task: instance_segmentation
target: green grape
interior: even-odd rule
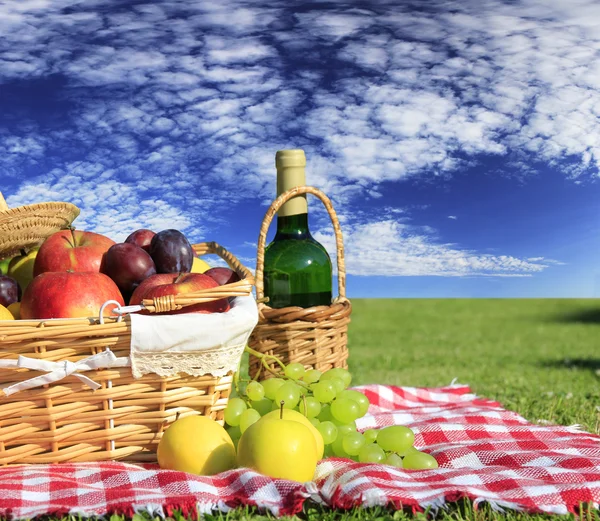
[[[370,444],[365,444],[360,450],[358,457],[359,462],[364,463],[381,463],[386,459],[386,455],[383,449],[376,444],[372,443]]]
[[[399,454],[403,453],[413,445],[414,441],[414,434],[412,430],[407,427],[399,425],[393,425],[380,429],[380,430],[377,436],[377,443],[383,450],[388,451],[395,452]]]
[[[321,422],[327,421],[331,421],[333,418],[331,414],[330,408],[330,404],[321,404],[321,410],[317,417]]]
[[[305,372],[302,378],[302,379],[305,383],[310,384],[318,382],[320,379],[322,374],[321,371],[319,371],[315,369],[311,369],[311,370]]]
[[[331,444],[327,444],[324,448],[324,458],[328,458],[336,456],[335,455],[332,448]]]
[[[273,401],[267,398],[262,399],[257,401],[251,401],[251,407],[260,413],[261,417],[265,415],[271,411],[273,407]]]
[[[312,417],[314,418],[309,418],[309,420],[314,427],[317,427],[320,423],[320,421],[316,418]]]
[[[365,395],[358,391],[348,389],[350,390],[345,390],[340,393],[336,398],[349,398],[357,402],[359,406],[360,416],[358,417],[362,417],[367,414],[370,403],[368,399]]]
[[[355,420],[350,422],[344,423],[346,422],[341,422],[335,418],[333,416],[330,421],[339,427],[339,426],[346,425],[356,432],[357,428]]]
[[[239,439],[241,436],[241,430],[239,426],[234,427],[228,426],[226,428],[227,433],[229,434],[232,439]]]
[[[304,375],[305,371],[303,364],[299,363],[292,363],[287,365],[284,371],[284,373],[288,378],[298,380]]]
[[[415,449],[414,445],[402,452],[398,453],[401,457],[404,457],[413,452],[419,452],[419,451],[416,447]]]
[[[264,390],[264,396],[271,400],[275,400],[277,390],[286,382],[280,378],[271,378],[261,382],[263,386]]]
[[[403,468],[408,469],[421,470],[438,468],[438,464],[435,458],[429,454],[422,452],[418,451],[414,451],[406,455],[403,459]]]
[[[363,435],[357,432],[349,432],[343,436],[342,445],[343,448],[346,453],[352,456],[356,456],[359,454],[360,450],[365,444],[365,439]]]
[[[239,419],[239,426],[242,433],[251,425],[260,419],[261,417],[260,413],[256,410],[251,408],[243,411]]]
[[[297,405],[300,398],[300,392],[297,384],[293,382],[289,381],[279,387],[276,392],[275,399],[276,403],[284,402],[284,408],[293,409]]]
[[[334,418],[344,423],[349,423],[359,418],[359,405],[354,401],[347,398],[336,398],[331,404],[331,413]]]
[[[394,454],[393,452],[388,454],[384,462],[385,464],[393,466],[399,468],[403,468],[403,462],[401,457],[395,453]]]
[[[300,400],[298,407],[298,411],[309,418],[315,418],[320,414],[321,410],[321,403],[313,397],[307,397]]]
[[[341,379],[337,378],[332,378],[328,380],[325,380],[329,382],[334,386],[336,392],[336,396],[337,396],[342,392],[345,390],[344,382]]]
[[[338,379],[342,380],[344,384],[344,388],[349,387],[352,379],[352,377],[348,370],[341,368],[332,368],[324,373],[321,380]]]
[[[247,384],[246,390],[246,394],[249,399],[253,401],[259,401],[263,399],[265,395],[264,388],[262,384],[256,381],[252,381]]]
[[[356,426],[353,424],[337,424],[333,422],[330,422],[337,426],[338,437],[340,437],[340,438],[349,433],[356,432]]]
[[[322,403],[326,403],[331,402],[335,398],[336,394],[335,387],[331,382],[324,381],[320,381],[311,385],[313,395],[316,399]]]
[[[330,421],[323,421],[318,425],[316,426],[317,430],[321,433],[325,445],[331,444],[338,436],[338,427]]]
[[[338,432],[338,436],[331,444],[332,449],[335,456],[343,458],[347,458],[352,459],[352,456],[345,451],[343,445],[343,439],[344,437],[339,435]]]
[[[235,448],[237,449],[238,442],[241,436],[241,431],[239,426],[235,427],[227,426],[226,429],[227,432],[231,438]]]
[[[229,399],[228,403],[224,411],[224,419],[227,424],[233,427],[239,426],[241,414],[247,409],[246,403],[240,398],[235,397]]]
[[[365,431],[364,430],[363,435],[367,443],[373,443],[377,440],[378,430],[376,429],[369,429]]]

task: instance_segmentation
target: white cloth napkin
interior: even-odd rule
[[[242,354],[251,333],[258,321],[258,309],[253,295],[233,298],[231,309],[224,313],[193,313],[161,316],[131,314],[131,363],[133,377],[137,378],[149,373],[155,373],[162,376],[172,376],[182,372],[195,376],[208,374],[219,377],[238,369]]]

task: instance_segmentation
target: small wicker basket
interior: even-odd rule
[[[74,219],[80,214],[80,209],[71,203],[63,202],[44,202],[12,208],[9,208],[1,192],[0,193],[0,259],[9,258],[23,250],[28,250],[38,246],[49,236],[53,233],[69,227]]]
[[[81,376],[70,374],[59,381],[22,391],[8,397],[0,390],[0,466],[15,463],[47,463],[126,459],[130,461],[155,461],[155,450],[164,430],[178,415],[199,414],[208,416],[223,424],[223,414],[232,386],[232,371],[222,377],[205,376],[197,377],[180,374],[172,377],[162,377],[152,373],[135,380],[130,367],[111,367],[87,372],[88,376],[101,387],[93,391],[80,380]],[[16,360],[19,356],[53,362],[73,363],[110,349],[116,357],[126,357],[130,354],[131,321],[128,316],[123,319],[69,319],[0,321],[0,360]],[[253,275],[235,256],[214,242],[192,245],[197,255],[216,254],[240,275],[240,281],[180,297],[156,299],[142,302],[150,312],[178,309],[188,305],[236,296],[251,296],[254,283]],[[0,367],[0,388],[46,373],[29,369]]]
[[[252,333],[248,345],[259,353],[277,356],[285,365],[294,362],[302,363],[306,369],[315,369],[323,371],[336,367],[347,368],[348,351],[347,346],[347,332],[351,311],[351,303],[346,297],[346,279],[344,253],[341,229],[331,202],[325,194],[316,188],[308,186],[298,186],[284,193],[274,200],[264,217],[260,231],[257,249],[257,261],[255,278],[259,317],[259,321]],[[336,240],[338,295],[329,306],[317,306],[309,308],[289,307],[276,309],[270,307],[265,303],[264,288],[264,252],[267,233],[273,218],[284,203],[293,197],[302,194],[311,194],[319,198],[324,205],[332,222]],[[261,360],[251,354],[249,361],[249,374],[254,379],[261,370]],[[279,372],[281,367],[275,363],[268,363],[272,371]],[[260,378],[267,378],[274,375],[264,370]]]

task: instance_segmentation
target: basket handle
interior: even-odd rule
[[[9,208],[1,191],[0,192],[0,212],[5,211],[7,211]]]
[[[337,253],[338,287],[338,292],[339,298],[345,299],[346,295],[346,276],[342,233],[336,213],[330,200],[323,192],[316,188],[311,186],[297,186],[283,193],[274,200],[265,214],[260,231],[257,249],[257,259],[255,277],[255,282],[257,301],[264,301],[264,251],[266,243],[266,238],[268,230],[273,218],[282,205],[290,199],[296,196],[309,193],[316,196],[324,205],[328,213],[332,223],[335,236]]]
[[[254,284],[254,277],[249,269],[244,266],[236,257],[222,246],[215,242],[205,242],[192,245],[193,250],[198,255],[211,254],[215,254],[222,258],[240,277],[239,281],[191,293],[158,297],[151,299],[145,299],[141,302],[150,313],[178,310],[190,305],[218,300],[232,296],[247,296],[251,295]]]

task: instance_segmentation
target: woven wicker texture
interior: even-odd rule
[[[232,374],[217,378],[211,376],[193,377],[182,375],[174,377],[145,376],[135,381],[128,366],[85,372],[102,387],[93,391],[72,375],[52,384],[27,390],[8,396],[0,390],[0,465],[15,463],[42,463],[126,459],[132,461],[155,461],[155,451],[164,429],[180,415],[201,413],[223,423],[223,413],[231,390]],[[106,318],[103,325],[94,319],[20,320],[3,322],[0,326],[0,359],[17,359],[19,355],[51,361],[77,361],[110,348],[117,357],[128,357],[130,352],[131,322],[126,316],[122,321]],[[251,295],[254,282],[252,275],[232,254],[214,242],[193,245],[195,252],[200,255],[214,253],[224,259],[241,277],[240,281],[209,290],[193,299],[187,296],[185,300],[171,299],[168,303],[149,301],[149,309],[158,311],[163,308],[177,309],[184,305],[231,296]],[[40,375],[44,373],[21,368],[0,368],[0,388]]]
[[[347,368],[347,329],[350,321],[351,303],[346,297],[346,281],[345,264],[342,234],[337,216],[330,200],[325,194],[316,188],[308,186],[298,186],[284,193],[274,200],[266,213],[261,226],[257,248],[256,283],[256,291],[259,313],[259,321],[248,342],[251,348],[263,354],[275,355],[286,365],[293,362],[302,363],[307,369],[312,368],[324,371],[334,367]],[[329,306],[317,306],[309,308],[291,307],[276,309],[269,307],[264,301],[264,252],[268,229],[279,208],[292,197],[304,194],[313,194],[324,204],[332,223],[336,239],[338,295]],[[260,370],[261,360],[250,354],[249,373],[254,378]],[[274,363],[268,365],[275,373],[281,368]],[[273,375],[263,370],[261,377],[268,377]]]
[[[47,237],[56,232],[69,227],[75,218],[79,215],[80,211],[76,206],[70,203],[58,202],[47,202],[17,207],[9,209],[0,191],[0,259],[9,258],[17,254],[22,250],[27,250],[39,246]]]

